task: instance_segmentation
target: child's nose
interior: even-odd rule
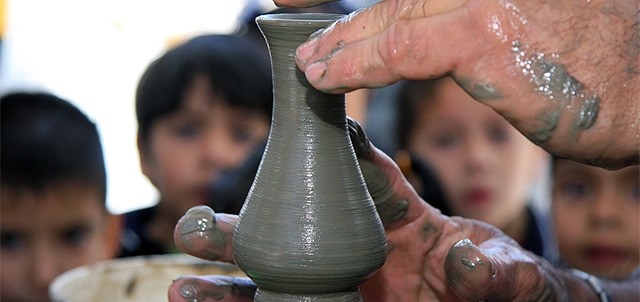
[[[491,154],[491,149],[489,144],[478,137],[469,137],[463,147],[465,150],[465,159],[467,168],[469,173],[481,171],[485,169],[489,161]]]
[[[204,162],[207,167],[218,167],[222,169],[230,167],[234,164],[234,159],[238,152],[238,150],[234,150],[232,143],[222,134],[218,133],[219,134],[209,134],[202,148],[202,157]]]
[[[620,220],[618,216],[618,207],[615,202],[621,198],[615,189],[607,188],[605,187],[598,191],[594,198],[591,211],[591,222],[598,227],[612,227],[618,225]]]
[[[54,251],[50,248],[43,247],[36,249],[32,258],[32,280],[37,288],[48,288],[49,284],[61,273],[63,272],[61,266],[57,264],[60,261]]]

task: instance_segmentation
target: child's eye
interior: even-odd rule
[[[584,199],[589,193],[589,188],[585,183],[581,182],[569,182],[564,185],[561,190],[563,194],[575,200],[578,199]]]
[[[15,251],[20,249],[24,244],[24,240],[23,236],[13,232],[9,232],[1,231],[0,234],[0,248],[4,251]]]
[[[198,135],[199,129],[196,125],[192,124],[181,124],[183,125],[179,125],[175,128],[175,132],[179,138],[190,139],[195,137]]]
[[[456,137],[456,136],[449,134],[445,134],[443,135],[437,136],[435,139],[435,144],[437,147],[444,148],[448,148],[452,147],[456,145],[458,141]]]
[[[253,135],[250,130],[244,127],[238,127],[234,129],[233,130],[232,134],[235,141],[240,143],[249,142],[253,140]]]
[[[494,127],[490,129],[489,133],[489,137],[492,142],[499,144],[508,141],[509,135],[509,131],[504,127]]]
[[[77,226],[67,230],[62,233],[62,240],[65,245],[76,246],[81,244],[88,238],[90,231],[89,227],[81,226]]]

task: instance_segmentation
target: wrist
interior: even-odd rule
[[[588,281],[586,276],[592,276],[582,272],[585,275],[579,274],[577,270],[563,268],[552,265],[546,261],[545,265],[541,265],[541,272],[546,283],[546,285],[552,293],[548,294],[548,298],[544,301],[569,301],[592,302],[602,302],[597,292]],[[611,300],[603,300],[608,302]]]
[[[607,290],[604,286],[600,279],[592,275],[576,269],[570,269],[569,272],[575,277],[576,277],[583,282],[583,286],[586,284],[592,292],[590,296],[593,297],[594,295],[597,299],[596,300],[590,299],[590,300],[602,302],[610,302],[611,298]]]

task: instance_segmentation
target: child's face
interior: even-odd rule
[[[480,220],[490,223],[504,230],[523,213],[528,192],[533,181],[538,174],[540,165],[544,162],[545,153],[529,141],[495,112],[471,98],[449,78],[440,79],[435,93],[421,103],[420,108],[415,114],[419,117],[415,128],[409,135],[409,151],[428,162],[434,170],[442,185],[451,210],[453,214]]]
[[[623,278],[630,274],[640,263],[640,167],[629,167],[615,171],[606,170],[577,163],[567,160],[558,159],[554,161],[553,178],[553,199],[552,208],[561,256],[568,265],[602,277],[615,278]]]
[[[239,167],[246,159],[254,148],[266,139],[269,129],[269,119],[262,114],[230,106],[214,93],[205,77],[196,77],[184,98],[183,107],[178,111],[154,123],[147,144],[139,144],[141,156],[142,170],[160,192],[162,202],[169,206],[180,216],[193,206],[206,203],[209,186],[223,171]]]
[[[42,193],[24,192],[19,193],[4,187],[0,193],[0,226],[1,242],[0,265],[0,296],[2,301],[48,301],[48,287],[52,280],[60,274],[70,269],[113,257],[117,247],[117,234],[113,234],[107,224],[113,222],[104,208],[104,203],[97,190],[89,190],[79,186],[69,185],[59,185],[51,188]]]

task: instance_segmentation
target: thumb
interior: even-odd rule
[[[397,164],[391,158],[371,144],[363,129],[355,120],[348,118],[348,125],[350,138],[359,162],[360,168],[368,190],[375,204],[377,212],[385,227],[388,231],[391,227],[395,229],[412,222],[425,213],[435,217],[440,213],[425,203],[404,176]],[[440,221],[434,217],[433,221]]]
[[[482,249],[474,244],[468,239],[464,239],[453,245],[445,259],[444,267],[448,286],[458,296],[469,301],[555,301],[555,294],[541,272],[544,266],[540,263],[542,259],[522,249],[510,239],[498,237],[484,242]]]
[[[233,232],[238,219],[237,215],[223,214],[217,214],[209,206],[196,206],[187,211],[183,217],[177,222],[174,232],[174,241],[176,245],[181,251],[204,260],[233,262],[232,249],[232,242]]]
[[[445,268],[447,283],[452,290],[460,297],[470,300],[474,300],[485,299],[492,289],[493,281],[496,276],[496,269],[487,255],[468,239],[463,239],[454,244],[445,259]]]

